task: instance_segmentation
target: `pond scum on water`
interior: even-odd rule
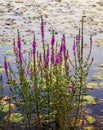
[[[8,61],[7,55],[4,58],[4,66],[5,72],[7,79],[7,83],[9,90],[9,95],[4,97],[3,93],[3,89],[1,89],[0,104],[0,128],[4,130],[19,130],[17,129],[24,130],[22,129],[29,130],[74,130],[87,129],[87,127],[92,128],[92,124],[96,121],[94,117],[86,114],[84,107],[90,98],[86,94],[87,90],[86,83],[86,79],[88,75],[89,69],[93,61],[93,58],[91,58],[92,42],[92,34],[90,37],[90,41],[88,54],[86,57],[84,54],[85,49],[84,48],[83,33],[84,15],[82,18],[82,26],[75,38],[72,49],[73,56],[72,60],[68,52],[65,35],[64,33],[59,44],[56,41],[55,35],[55,31],[53,29],[50,44],[45,44],[45,31],[43,18],[41,15],[41,35],[42,51],[41,53],[37,47],[37,43],[35,33],[34,38],[32,44],[32,48],[28,55],[24,56],[22,51],[22,47],[21,38],[19,30],[18,29],[18,33],[17,44],[14,38],[13,43],[13,48],[15,57],[15,61],[16,71],[13,70],[11,65]],[[91,100],[94,101],[94,99]]]

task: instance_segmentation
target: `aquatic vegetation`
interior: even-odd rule
[[[93,88],[98,86],[98,83],[92,82],[88,83],[87,82],[86,87],[89,89],[93,89]]]
[[[96,120],[95,117],[88,115],[86,116],[86,120],[87,120],[89,124],[93,124]]]
[[[7,111],[7,127],[11,128],[10,127],[10,123],[14,121],[15,122],[19,122],[19,120],[14,119],[14,117],[20,118],[21,122],[25,124],[25,128],[29,128],[30,130],[34,127],[36,127],[40,130],[44,128],[48,129],[51,128],[53,129],[53,124],[55,124],[55,129],[59,128],[60,130],[79,129],[78,124],[78,120],[82,119],[84,116],[82,109],[84,105],[83,102],[88,99],[83,97],[87,90],[85,82],[88,75],[89,69],[93,61],[93,58],[91,58],[92,42],[92,34],[90,37],[90,46],[88,55],[85,58],[84,51],[84,36],[83,31],[84,17],[82,17],[82,27],[74,40],[72,48],[73,60],[71,60],[69,51],[66,42],[66,37],[63,33],[60,43],[56,42],[55,34],[55,30],[53,30],[50,42],[51,43],[46,45],[45,40],[45,27],[42,15],[41,17],[41,37],[42,51],[39,51],[37,44],[39,43],[36,40],[36,36],[34,33],[34,38],[31,46],[31,50],[28,55],[23,55],[22,46],[22,38],[18,29],[18,33],[17,44],[14,38],[13,43],[13,47],[15,58],[15,62],[16,70],[13,70],[10,62],[8,62],[6,55],[4,58],[4,66],[5,72],[7,79],[7,83],[9,87],[9,95],[8,106],[5,111]],[[11,104],[12,100],[15,105],[17,110],[20,114],[12,113],[11,108]],[[8,109],[9,106],[9,111]],[[93,101],[95,101],[91,99]]]
[[[95,97],[89,95],[85,95],[84,97],[83,95],[83,104],[90,104],[95,105],[96,103]]]

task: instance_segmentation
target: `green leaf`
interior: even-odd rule
[[[18,122],[22,121],[23,117],[24,116],[20,113],[12,113],[10,116],[10,122],[18,123]],[[7,116],[4,118],[7,119]]]
[[[86,116],[86,120],[87,120],[89,124],[93,124],[96,120],[95,117],[88,115]]]
[[[8,112],[9,110],[9,104],[7,104],[3,106],[0,106],[0,110],[4,112]],[[10,104],[10,109],[12,109],[16,106],[14,104]]]
[[[4,72],[4,68],[0,68],[0,73],[3,73]]]
[[[92,82],[88,83],[87,82],[86,87],[89,89],[91,89],[97,86],[99,84]]]
[[[84,97],[83,95],[83,103],[84,105],[89,104],[96,104],[96,101],[94,97],[89,95],[85,95]]]

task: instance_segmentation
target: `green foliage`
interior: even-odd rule
[[[10,116],[10,122],[17,123],[22,121],[23,117],[24,116],[20,113],[12,113]],[[4,118],[7,119],[7,116]]]
[[[89,124],[93,124],[96,120],[95,117],[88,115],[86,116],[86,120],[87,120]]]
[[[73,130],[77,127],[78,118],[82,118],[82,113],[81,109],[82,109],[84,99],[87,103],[88,97],[84,97],[87,90],[85,83],[86,78],[88,74],[88,72],[93,60],[90,60],[91,51],[92,47],[92,43],[90,43],[90,48],[87,57],[84,57],[83,28],[83,17],[82,20],[82,30],[76,37],[76,41],[73,45],[73,58],[72,62],[70,57],[69,59],[69,52],[66,46],[65,39],[65,35],[63,35],[60,46],[57,45],[55,41],[54,30],[52,36],[51,45],[46,46],[44,40],[44,23],[41,15],[41,24],[42,44],[43,48],[42,53],[37,50],[35,35],[32,45],[32,52],[33,53],[29,52],[28,56],[24,57],[22,53],[21,42],[21,38],[18,30],[18,34],[17,47],[15,44],[15,39],[14,41],[14,45],[15,63],[17,71],[13,70],[9,62],[8,66],[9,70],[7,74],[7,82],[9,85],[11,97],[15,104],[17,109],[21,114],[13,113],[12,115],[9,108],[9,122],[18,122],[23,120],[28,126],[30,130],[32,125],[34,126],[38,125],[38,130],[42,130],[42,125],[46,123],[47,124],[54,122],[59,125],[58,127],[63,130],[73,128]],[[8,111],[8,105],[4,105],[3,111]],[[94,101],[92,98],[90,102]]]

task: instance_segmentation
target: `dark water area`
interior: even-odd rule
[[[87,92],[90,96],[91,95],[95,97],[95,99],[99,100],[97,99],[102,100],[102,103],[98,103],[95,105],[86,105],[86,108],[90,108],[93,112],[91,113],[95,116],[103,116],[103,110],[102,112],[103,108],[103,89],[92,89],[94,90],[90,90]]]

